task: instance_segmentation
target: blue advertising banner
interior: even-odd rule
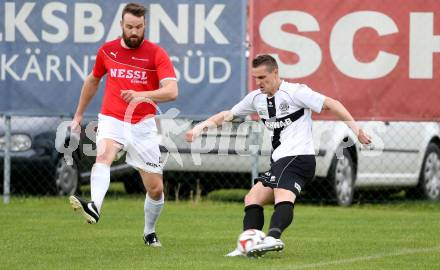
[[[0,2],[0,112],[59,115],[70,115],[75,111],[84,79],[92,70],[97,50],[103,43],[114,39],[121,35],[120,21],[122,10],[126,2],[89,0],[85,1],[34,1],[17,0]],[[245,94],[246,66],[245,54],[246,8],[246,0],[219,0],[197,1],[169,0],[152,2],[148,1],[138,1],[148,7],[146,38],[160,45],[168,52],[175,67],[180,93],[176,101],[158,105],[162,112],[175,107],[180,111],[180,116],[195,118],[201,118],[232,107]],[[89,106],[87,113],[99,113],[105,83],[101,83],[99,92]]]

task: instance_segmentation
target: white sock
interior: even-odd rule
[[[145,222],[144,230],[144,234],[149,234],[155,232],[155,226],[162,209],[164,205],[164,195],[162,192],[162,196],[160,200],[156,201],[149,197],[147,192],[144,204]]]
[[[95,204],[100,214],[102,204],[106,193],[109,187],[110,183],[110,166],[106,164],[100,163],[94,163],[91,173],[91,178],[90,182],[91,188],[91,199]]]

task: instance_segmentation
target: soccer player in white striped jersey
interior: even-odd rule
[[[237,248],[226,256],[260,256],[269,251],[279,251],[284,248],[284,244],[280,238],[282,233],[293,221],[295,201],[307,181],[313,180],[315,172],[315,156],[312,133],[312,111],[319,113],[323,110],[327,110],[348,125],[362,144],[371,144],[371,139],[356,123],[346,108],[338,101],[314,91],[304,84],[290,83],[282,80],[279,75],[277,62],[271,55],[259,55],[252,61],[252,74],[259,89],[252,91],[231,109],[214,115],[196,126],[186,133],[186,140],[191,142],[201,134],[206,129],[219,126],[226,121],[230,121],[235,117],[257,113],[267,128],[273,131],[272,142],[271,169],[256,179],[256,183],[245,197],[245,213],[243,221],[243,230],[252,229],[262,230],[264,224],[263,205],[274,202],[274,211],[272,215],[267,237],[244,255]]]

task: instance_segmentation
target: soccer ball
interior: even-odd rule
[[[261,242],[266,237],[265,233],[259,230],[253,229],[248,229],[240,234],[237,241],[237,247],[242,253],[246,253],[253,247]]]

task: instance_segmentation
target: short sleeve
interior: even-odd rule
[[[299,101],[304,108],[309,108],[318,113],[320,113],[322,109],[325,100],[325,96],[319,93],[314,91],[307,86],[305,85],[300,85],[297,89],[297,90],[293,92],[293,98]]]
[[[176,80],[176,76],[175,74],[174,67],[168,55],[165,51],[165,50],[159,47],[157,50],[155,57],[156,68],[159,81],[161,81],[165,79],[172,79]]]
[[[238,103],[231,109],[232,114],[235,116],[245,116],[253,113],[257,111],[256,110],[253,104],[254,96],[255,98],[255,94],[256,93],[252,92],[247,95]]]
[[[93,70],[93,75],[98,78],[101,78],[107,72],[107,68],[105,66],[104,61],[104,57],[102,48],[101,47],[98,51],[96,58],[95,64]]]

